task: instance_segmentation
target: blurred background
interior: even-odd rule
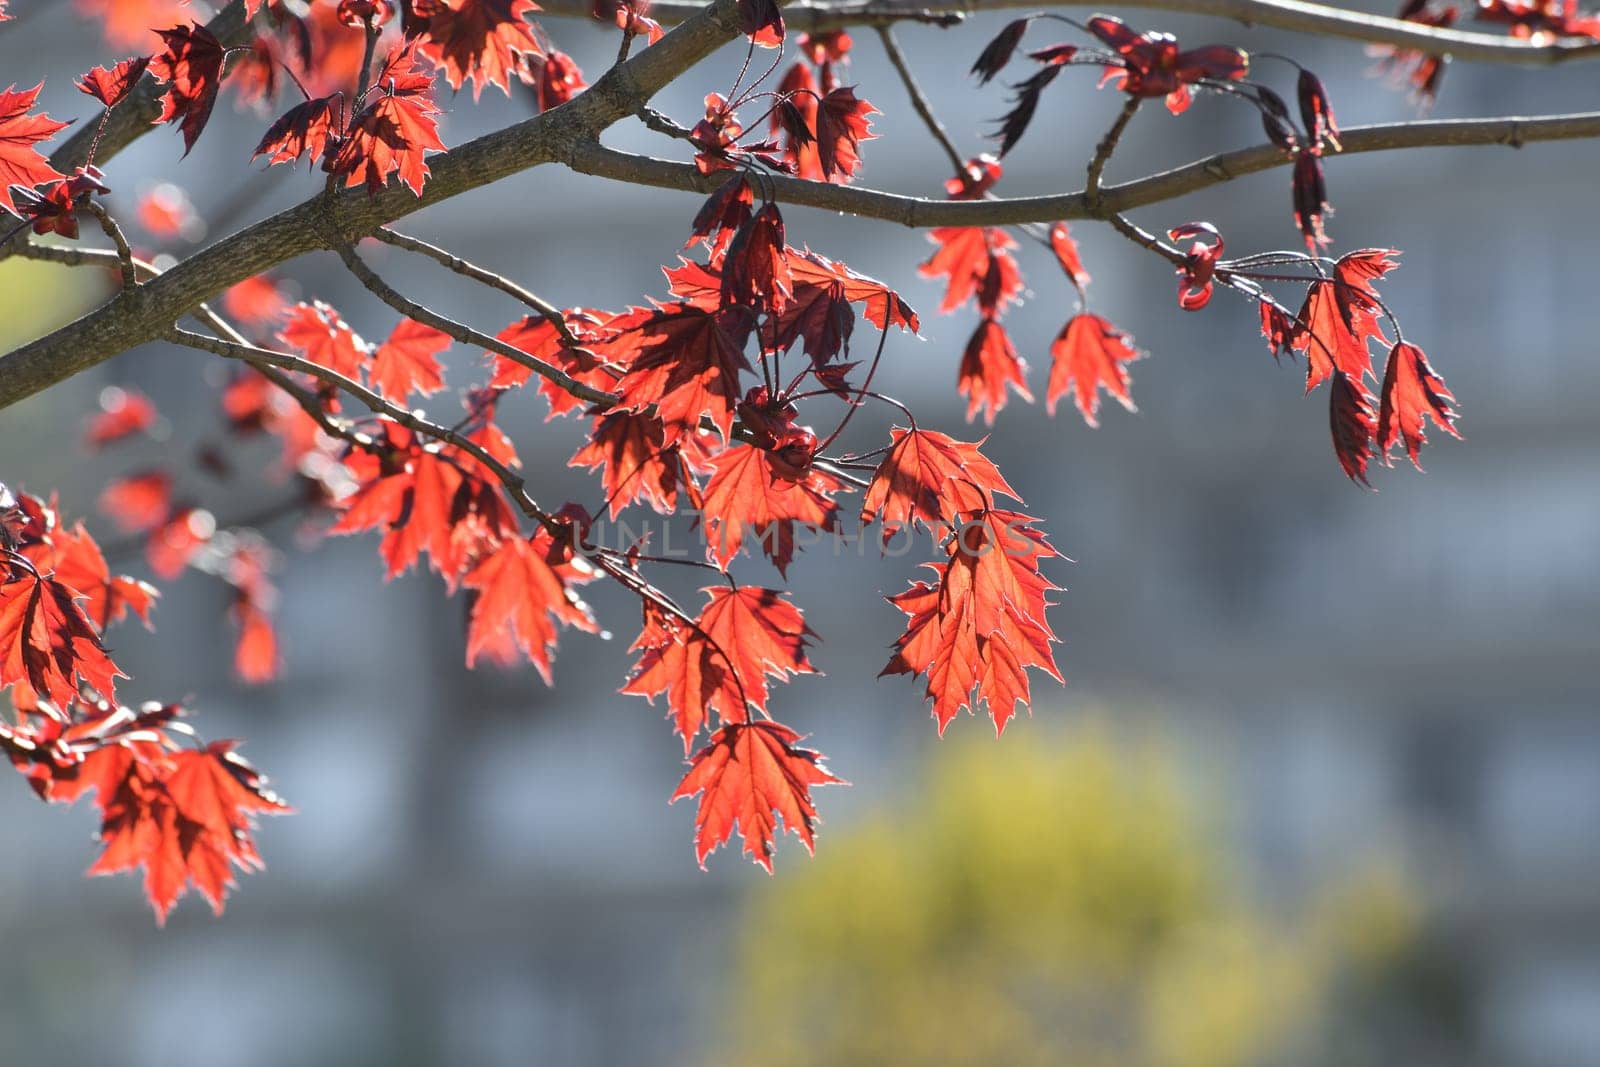
[[[189,898],[158,931],[132,878],[91,880],[93,808],[46,810],[18,776],[0,784],[0,1022],[6,1062],[308,1064],[912,1063],[1581,1065],[1600,1061],[1600,445],[1594,191],[1600,145],[1578,143],[1332,157],[1327,164],[1335,252],[1376,244],[1406,252],[1382,293],[1462,402],[1464,444],[1434,436],[1427,473],[1378,470],[1373,494],[1349,485],[1330,452],[1324,397],[1302,398],[1302,370],[1269,358],[1251,305],[1222,294],[1201,314],[1177,310],[1170,267],[1093,224],[1073,225],[1092,275],[1091,301],[1150,353],[1132,369],[1138,414],[1103,407],[1101,429],[1014,399],[986,447],[1071,562],[1053,567],[1065,690],[1035,678],[1036,706],[997,743],[988,722],[962,717],[939,742],[915,683],[875,679],[902,619],[881,597],[903,589],[919,560],[815,552],[791,568],[793,595],[822,639],[811,658],[826,675],[781,687],[773,707],[855,785],[817,794],[824,820],[815,860],[786,837],[772,878],[726,849],[701,873],[691,856],[692,804],[665,804],[683,769],[661,709],[621,695],[638,606],[603,584],[588,591],[610,639],[567,634],[548,690],[532,670],[463,669],[464,606],[429,575],[382,583],[375,539],[334,539],[303,553],[293,519],[265,529],[279,547],[284,680],[261,688],[233,681],[226,587],[197,573],[165,586],[154,635],[126,625],[112,636],[136,699],[191,700],[206,737],[236,736],[300,813],[262,828],[267,873],[247,879],[220,920]],[[698,201],[545,167],[405,220],[401,227],[509,274],[554,302],[618,308],[660,294]],[[106,481],[222,439],[216,359],[150,345],[0,415],[0,479],[60,501],[115,543],[93,500]],[[896,286],[922,313],[924,339],[891,336],[880,381],[931,426],[968,438],[954,377],[973,314],[935,315],[940,289],[914,273],[930,249],[924,234],[792,208],[788,236]],[[245,163],[267,120],[223,102],[203,140],[183,162],[174,130],[155,130],[108,168],[115,211],[161,180],[180,184],[210,227],[201,243],[311,194],[319,178]],[[1058,79],[999,189],[1016,196],[1072,189],[1120,101],[1081,70]],[[1133,25],[1291,54],[1320,73],[1346,126],[1414,115],[1357,46],[1135,10]],[[3,80],[43,89],[50,114],[94,121],[71,76],[113,57],[69,5],[19,0],[17,29],[0,26]],[[859,183],[937,197],[947,169],[869,33],[860,33],[844,79],[882,110]],[[1002,84],[978,91],[963,73],[1005,18],[981,13],[953,32],[906,25],[898,34],[944,121],[970,153],[1007,103]],[[1107,174],[1118,181],[1262,139],[1255,114],[1232,100],[1205,98],[1179,120],[1155,105],[1140,114]],[[1286,169],[1134,213],[1151,230],[1207,218],[1225,231],[1230,254],[1297,246]],[[1592,67],[1536,71],[1456,65],[1434,115],[1532,114],[1594,106]],[[13,261],[0,265],[5,347],[66,321],[106,294],[94,274]],[[502,409],[542,501],[598,501],[596,485],[564,467],[582,432],[529,396]],[[1021,250],[1031,298],[1006,319],[1042,396],[1050,341],[1075,304],[1054,263],[1031,245]],[[514,304],[385,248],[372,259],[400,288],[492,332],[521,314]],[[289,496],[266,441],[229,451],[236,474],[222,482],[188,468],[183,485],[227,522]],[[78,442],[101,389],[143,389],[169,419],[162,440],[90,457]],[[364,337],[382,339],[395,317],[320,255],[287,272],[301,296],[332,301]],[[728,48],[660,95],[657,107],[688,124],[743,58]],[[446,103],[449,145],[523,117],[528,104],[492,93]],[[550,18],[547,29],[593,76],[615,55],[613,32]],[[682,147],[625,122],[607,143],[683,159]],[[877,448],[889,423],[859,418],[849,443]],[[1256,74],[1288,95],[1293,68],[1262,59]],[[456,349],[451,384],[470,384],[480,355]],[[776,584],[768,564],[744,559],[741,581]],[[662,584],[692,600],[700,575],[667,574]],[[112,562],[144,574],[136,551]]]

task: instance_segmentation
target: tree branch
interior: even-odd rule
[[[780,202],[897,223],[910,227],[1010,225],[1098,217],[1172,199],[1231,180],[1292,163],[1292,158],[1271,144],[1216,154],[1152,176],[1104,187],[1098,214],[1090,209],[1082,191],[1044,196],[976,201],[936,200],[780,176],[763,178],[764,187]],[[1565,115],[1495,119],[1434,120],[1352,127],[1340,131],[1344,155],[1399,149],[1500,145],[1516,147],[1535,142],[1600,137],[1600,111]],[[623,182],[709,195],[724,179],[703,175],[692,165],[622,152],[595,143],[578,147],[566,162],[577,171]]]
[[[877,27],[908,21],[952,25],[964,15],[979,11],[1034,10],[1064,7],[1103,7],[1157,10],[1235,20],[1247,26],[1264,26],[1326,37],[1335,37],[1453,56],[1460,60],[1531,65],[1551,65],[1568,61],[1600,58],[1600,42],[1586,37],[1566,37],[1547,43],[1535,43],[1491,33],[1435,28],[1394,18],[1351,11],[1305,0],[1120,0],[1116,3],[1098,3],[1093,0],[933,0],[813,0],[783,5],[784,18],[791,30],[809,31],[833,29],[855,25]],[[682,0],[659,0],[651,6],[650,16],[666,25],[680,21],[698,11],[698,5]],[[552,0],[542,4],[545,15],[588,16],[590,0]]]

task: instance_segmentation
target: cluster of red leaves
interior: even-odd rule
[[[179,739],[193,739],[176,706],[148,705],[138,713],[116,703],[115,680],[124,676],[104,651],[102,633],[131,613],[148,625],[157,590],[142,581],[110,572],[102,551],[81,523],[66,527],[50,503],[0,487],[0,689],[8,689],[16,719],[0,721],[0,748],[43,800],[71,803],[92,789],[101,812],[102,853],[88,871],[100,875],[144,867],[146,894],[160,922],[189,885],[199,890],[220,914],[235,869],[249,871],[262,866],[251,836],[255,815],[290,810],[265,787],[265,780],[233,752],[231,741],[186,748]]]
[[[179,718],[184,709],[174,705],[148,704],[138,711],[103,700],[74,702],[52,715],[27,710],[17,725],[0,724],[0,746],[42,800],[70,804],[92,791],[100,814],[101,853],[87,871],[96,876],[143,869],[145,894],[161,924],[189,887],[198,891],[220,915],[229,890],[236,886],[235,870],[247,873],[264,868],[252,835],[259,815],[289,814],[292,809],[267,787],[266,779],[236,753],[230,740],[194,747],[193,732]]]
[[[1006,403],[1008,388],[1030,402],[1033,398],[1027,382],[1027,366],[1000,320],[1007,308],[1019,300],[1025,285],[1015,256],[1017,241],[1001,227],[951,227],[933,229],[928,236],[939,249],[917,269],[922,276],[945,278],[945,290],[939,310],[949,313],[972,301],[981,317],[963,352],[958,375],[958,392],[966,397],[969,422],[981,412],[989,424]],[[1142,356],[1127,336],[1102,317],[1082,309],[1065,324],[1051,346],[1052,363],[1046,391],[1047,408],[1053,415],[1058,398],[1071,390],[1086,421],[1094,427],[1102,388],[1133,410],[1126,364]],[[1056,222],[1049,231],[1048,242],[1057,263],[1083,303],[1090,278],[1065,222]],[[969,161],[964,172],[946,182],[947,194],[954,199],[974,199],[987,193],[1001,177],[1001,165],[989,156]]]
[[[1305,355],[1307,368],[1306,392],[1330,381],[1330,422],[1335,453],[1344,471],[1351,479],[1367,485],[1366,470],[1374,453],[1387,460],[1394,447],[1401,443],[1415,466],[1425,439],[1425,424],[1430,419],[1442,430],[1456,437],[1454,398],[1429,365],[1421,349],[1403,341],[1390,342],[1380,327],[1384,308],[1371,284],[1396,266],[1392,249],[1362,249],[1339,257],[1330,276],[1311,282],[1299,313],[1292,319],[1270,299],[1261,301],[1263,331],[1273,352],[1294,351]],[[1377,382],[1369,346],[1374,342],[1389,352],[1378,399],[1367,390],[1368,381]]]
[[[225,80],[236,86],[240,102],[270,107],[287,74],[307,98],[273,122],[256,152],[275,164],[307,157],[351,185],[364,183],[371,192],[382,188],[392,173],[419,195],[428,174],[424,153],[445,149],[437,133],[434,72],[456,91],[470,81],[475,99],[488,84],[509,93],[513,74],[533,89],[542,109],[555,106],[585,88],[584,78],[570,57],[552,47],[529,17],[538,7],[532,0],[409,0],[402,4],[401,39],[390,44],[379,67],[363,82],[360,66],[368,23],[379,28],[390,22],[395,6],[373,0],[293,5],[255,1],[245,5],[256,32],[248,45],[227,49],[208,28],[197,23],[168,25],[185,8],[146,0],[131,3],[79,0],[91,9],[108,8],[107,37],[119,46],[147,42],[146,27],[160,44],[160,50],[86,72],[78,86],[110,108],[124,100],[146,69],[165,87],[159,121],[178,124],[188,154],[207,124]],[[23,183],[29,186],[60,176],[38,172]],[[358,81],[371,86],[359,100],[353,97]]]
[[[856,174],[859,164],[859,142],[873,138],[868,117],[877,109],[855,96],[855,88],[839,83],[837,68],[847,63],[852,40],[844,30],[814,35],[800,35],[800,59],[787,70],[777,86],[778,100],[769,113],[770,134],[779,140],[781,168],[805,179],[847,182]]]

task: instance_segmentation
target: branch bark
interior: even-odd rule
[[[1248,26],[1262,26],[1449,55],[1462,60],[1542,66],[1600,57],[1600,42],[1586,37],[1563,38],[1547,43],[1534,43],[1491,33],[1427,27],[1416,23],[1300,0],[1123,0],[1113,5],[1089,0],[808,0],[783,6],[784,17],[791,30],[810,31],[855,26],[879,27],[907,21],[950,25],[969,13],[1007,10],[1035,10],[1065,7],[1149,9],[1230,19]],[[651,6],[650,16],[667,25],[691,17],[699,5],[683,0],[659,0]],[[547,15],[588,16],[590,0],[552,0],[541,5]]]
[[[909,227],[1013,225],[1071,219],[1096,218],[1171,199],[1231,180],[1292,163],[1293,159],[1270,143],[1211,156],[1160,173],[1102,188],[1099,211],[1091,210],[1083,191],[1045,196],[975,201],[938,200],[784,177],[765,178],[762,185],[780,202],[897,223]],[[1437,120],[1350,127],[1340,131],[1344,155],[1400,149],[1497,145],[1516,147],[1536,142],[1600,137],[1600,111],[1563,115],[1485,119]],[[579,145],[565,162],[580,172],[632,184],[708,194],[721,183],[717,176],[703,176],[691,165],[623,152],[596,144]]]

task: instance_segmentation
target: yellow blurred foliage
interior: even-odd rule
[[[1404,881],[1394,871],[1375,894],[1356,881],[1287,921],[1275,921],[1227,881],[1237,864],[1195,815],[1170,755],[1157,744],[1117,745],[1105,730],[1091,727],[1002,743],[945,742],[902,810],[883,810],[847,832],[826,835],[813,862],[796,866],[754,895],[739,933],[733,983],[717,1015],[719,1061],[738,1065],[925,1064],[1222,1067],[1276,1061],[1314,1026],[1337,976],[1349,963],[1403,950],[1416,918]]]
[[[93,268],[60,266],[12,257],[0,262],[0,352],[8,351],[68,322],[104,297],[109,290],[109,281]]]

